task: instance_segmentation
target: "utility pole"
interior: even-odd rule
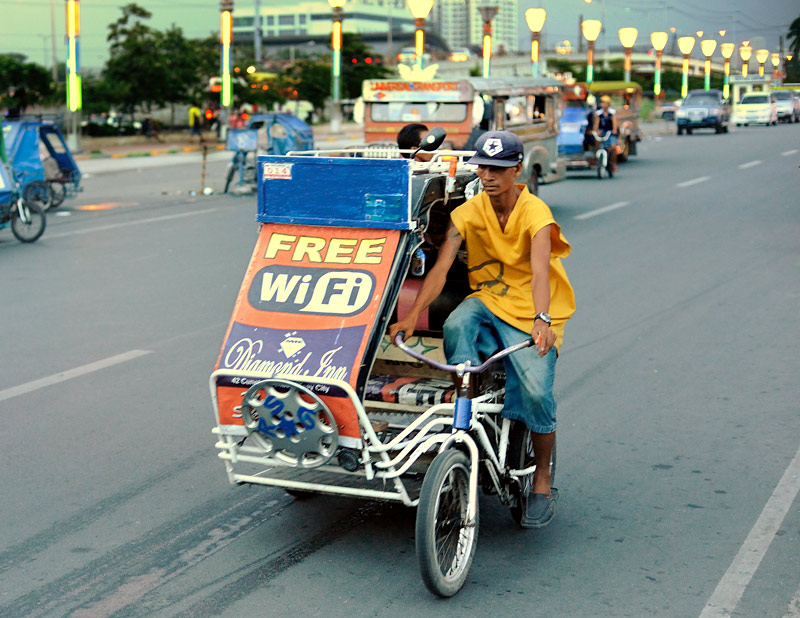
[[[583,54],[583,39],[582,28],[583,16],[582,14],[578,16],[578,30],[577,34],[578,48],[578,54]]]
[[[58,83],[58,79],[56,43],[55,24],[55,0],[50,0],[51,26],[51,42],[52,64],[52,77],[54,85]]]
[[[254,53],[255,61],[259,64],[262,60],[262,17],[260,13],[260,0],[254,0],[255,27],[254,28]]]

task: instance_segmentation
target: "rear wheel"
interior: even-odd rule
[[[66,194],[66,190],[65,183],[58,181],[50,181],[50,186],[53,196],[53,200],[50,208],[55,208],[61,205],[65,198]]]
[[[507,460],[510,470],[522,470],[535,464],[535,457],[531,432],[524,423],[516,421],[512,423],[509,438],[508,455]],[[512,518],[519,526],[526,510],[529,497],[533,487],[533,471],[531,473],[521,477],[512,486],[513,501],[510,508]],[[556,461],[556,447],[554,443],[550,464],[551,486],[555,483]]]
[[[538,196],[539,182],[539,176],[538,169],[534,167],[534,169],[532,170],[528,184],[528,188],[529,192],[533,195]]]
[[[686,128],[686,131],[687,135],[692,135],[693,133],[693,129],[691,128]]]
[[[422,579],[428,589],[434,594],[441,597],[451,597],[460,590],[467,576],[474,556],[478,533],[478,514],[477,509],[474,525],[469,525],[467,518],[467,509],[469,501],[469,483],[470,465],[466,454],[454,449],[448,449],[434,459],[425,476],[421,489],[416,521],[416,549]]]
[[[629,138],[625,138],[623,141],[623,146],[620,153],[618,155],[618,162],[625,162],[628,158],[631,153],[631,143]]]
[[[682,126],[681,128],[680,125],[677,129],[677,135],[683,135],[684,130]]]
[[[46,225],[46,220],[44,212],[38,205],[31,203],[27,203],[23,202],[19,207],[12,205],[11,222],[12,233],[20,242],[27,243],[36,241],[44,232]]]
[[[48,210],[53,205],[53,192],[48,182],[36,180],[29,183],[25,188],[23,194],[24,201],[30,204],[34,204],[44,211]]]

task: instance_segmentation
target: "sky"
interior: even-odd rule
[[[748,38],[754,47],[763,46],[777,52],[779,34],[785,34],[790,23],[800,15],[800,2],[796,0],[594,0],[588,5],[585,0],[520,0],[520,49],[527,49],[529,39],[522,14],[526,8],[542,7],[549,11],[542,36],[548,48],[567,38],[576,47],[579,16],[603,20],[606,25],[605,42],[602,35],[598,42],[598,47],[618,45],[616,31],[622,26],[634,26],[640,29],[639,43],[646,42],[650,31],[676,28],[679,34],[692,34],[701,28],[708,34],[725,28],[728,32],[724,40],[738,43]],[[59,64],[64,62],[65,0],[0,0],[0,53],[19,52],[36,62],[51,67],[51,2],[55,8],[56,51]],[[138,4],[154,13],[149,25],[162,30],[175,23],[190,37],[202,37],[219,30],[219,0],[138,0]],[[101,68],[107,58],[106,27],[121,15],[120,9],[129,0],[81,0],[81,54],[83,68]],[[253,8],[253,0],[234,0],[236,6]],[[271,0],[262,0],[263,6]]]

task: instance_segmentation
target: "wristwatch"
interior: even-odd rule
[[[541,312],[534,317],[534,322],[538,319],[544,321],[549,327],[552,323],[552,319],[549,313]]]

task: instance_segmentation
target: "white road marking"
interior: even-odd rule
[[[586,219],[630,205],[630,202],[626,201],[622,201],[581,214],[574,217],[575,219],[580,220]]]
[[[789,604],[786,615],[784,614],[783,618],[796,618],[800,617],[800,585],[791,602]]]
[[[798,152],[798,149],[792,149],[781,153],[781,156],[787,157],[792,155]]]
[[[796,453],[733,561],[720,581],[699,618],[727,618],[731,616],[780,527],[787,513],[800,490],[800,448]]]
[[[0,390],[0,402],[47,387],[119,364],[152,353],[147,350],[132,350],[130,351],[91,363],[16,386]]]
[[[754,160],[749,162],[741,164],[738,167],[741,169],[745,169],[756,166],[761,164],[763,162],[760,160]]]
[[[111,230],[135,225],[139,225],[164,221],[195,216],[209,213],[217,211],[217,207],[208,209],[177,214],[160,216],[121,223],[111,224],[79,230],[75,230],[45,235],[45,239],[51,239],[67,237]]]
[[[708,181],[712,177],[706,176],[703,176],[696,178],[676,184],[676,187],[683,188],[702,183]]]

